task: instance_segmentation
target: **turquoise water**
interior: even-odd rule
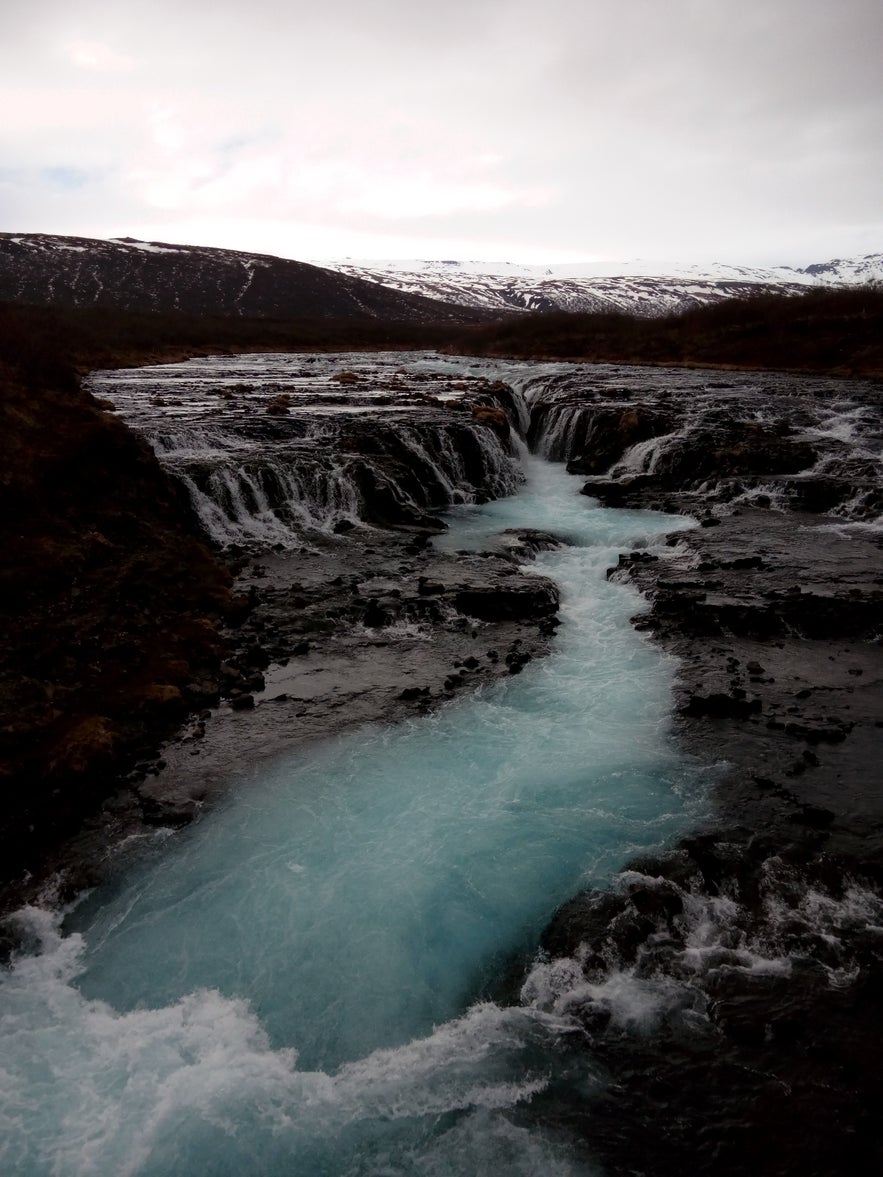
[[[76,916],[78,931],[64,936],[48,913],[25,913],[44,951],[19,962],[0,987],[0,1171],[11,1174],[470,1175],[486,1171],[534,1175],[591,1171],[569,1144],[528,1126],[518,1113],[552,1084],[571,1023],[529,1005],[506,1009],[479,998],[515,953],[530,952],[555,906],[585,885],[601,884],[636,850],[666,842],[687,824],[701,801],[668,740],[672,663],[635,633],[628,621],[641,604],[631,590],[604,578],[620,550],[648,544],[688,521],[653,513],[604,510],[579,494],[580,480],[541,460],[526,458],[526,487],[512,498],[458,513],[444,542],[456,548],[485,546],[505,527],[550,529],[573,545],[539,556],[535,566],[562,588],[562,624],[551,656],[472,697],[399,727],[371,726],[272,767],[108,894],[93,895]]]

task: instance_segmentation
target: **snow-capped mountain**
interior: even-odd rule
[[[791,267],[764,268],[719,264],[708,266],[645,262],[587,263],[548,266],[470,261],[359,261],[351,259],[310,263],[232,250],[123,239],[101,240],[38,234],[0,233],[0,300],[74,306],[106,305],[126,309],[245,317],[371,319],[442,323],[466,322],[524,311],[619,311],[651,317],[768,289],[788,294],[813,286],[883,281],[883,254]]]
[[[720,264],[707,266],[642,261],[587,263],[545,266],[473,261],[355,261],[351,259],[316,262],[332,270],[401,291],[498,312],[562,310],[592,312],[623,311],[652,317],[711,302],[771,289],[790,294],[810,286],[851,284],[883,280],[883,253],[813,264],[804,268],[783,266],[767,268]]]

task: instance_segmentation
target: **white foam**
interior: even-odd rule
[[[0,1071],[0,1156],[5,1174],[38,1172],[68,1177],[102,1174],[228,1172],[224,1159],[240,1155],[245,1166],[257,1147],[272,1159],[262,1173],[288,1173],[296,1156],[332,1156],[344,1141],[335,1171],[343,1172],[360,1155],[361,1124],[436,1119],[445,1114],[484,1109],[483,1123],[492,1136],[509,1134],[506,1120],[494,1115],[531,1099],[548,1085],[549,1075],[536,1047],[574,1029],[569,1020],[535,1011],[481,1004],[424,1038],[347,1063],[334,1073],[300,1071],[294,1049],[274,1049],[247,1002],[207,990],[193,992],[167,1007],[119,1013],[102,1001],[85,999],[72,984],[83,967],[83,938],[60,936],[57,917],[32,908],[19,913],[19,920],[42,944],[42,952],[17,960],[2,984],[4,1053]],[[428,1138],[433,1165],[453,1150],[462,1163],[475,1163],[475,1138],[467,1130],[454,1138]],[[533,1158],[524,1174],[554,1171],[535,1167],[547,1151],[539,1138],[516,1132]],[[577,1171],[559,1157],[562,1174]],[[280,1150],[284,1164],[272,1161]]]

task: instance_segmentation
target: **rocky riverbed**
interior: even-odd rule
[[[135,684],[115,667],[113,643],[94,668],[78,647],[69,660],[70,689],[97,717],[104,744],[82,746],[67,776],[57,771],[57,756],[39,769],[54,805],[20,805],[15,775],[9,789],[8,834],[27,823],[30,834],[8,865],[4,905],[65,900],[120,868],[170,830],[189,823],[228,789],[292,746],[332,736],[347,726],[421,713],[501,675],[512,675],[546,651],[557,624],[557,590],[549,580],[523,573],[523,563],[558,540],[540,533],[513,531],[494,552],[458,555],[433,549],[432,537],[445,529],[437,513],[446,506],[496,497],[516,487],[520,471],[513,452],[517,411],[510,388],[482,377],[419,370],[406,375],[392,355],[379,368],[356,357],[277,357],[269,379],[264,356],[120,372],[92,383],[99,402],[73,393],[77,425],[122,448],[114,461],[145,464],[149,496],[178,494],[180,519],[163,519],[179,549],[196,530],[194,508],[216,549],[214,563],[200,545],[167,560],[167,577],[158,585],[147,575],[135,613],[125,603],[138,592],[137,560],[166,559],[163,541],[154,554],[137,547],[111,577],[93,557],[93,594],[55,603],[58,625],[65,637],[78,630],[97,648],[102,634],[124,625]],[[26,665],[48,665],[58,644],[41,598],[30,637],[9,638],[7,701],[19,746],[32,748],[56,714],[42,696],[27,712],[18,682]],[[121,514],[112,479],[101,504],[89,482],[83,492],[92,517]],[[92,527],[83,541],[118,558],[122,540],[106,541]],[[199,595],[215,593],[210,621],[192,617]],[[135,716],[126,743],[113,717],[128,706]],[[163,662],[145,687],[142,666],[148,655]],[[139,621],[166,627],[159,641],[142,632]],[[143,479],[135,478],[122,500],[141,492]],[[162,458],[165,471],[149,456],[145,438]],[[183,591],[174,578],[177,563],[187,583]],[[117,411],[137,431],[135,438],[116,417]],[[75,684],[92,675],[89,693]]]
[[[189,717],[169,743],[127,763],[126,774],[93,805],[79,835],[46,856],[14,896],[60,898],[112,871],[160,835],[195,818],[230,786],[299,741],[320,740],[351,724],[420,714],[546,653],[557,623],[555,585],[524,569],[531,553],[558,542],[557,536],[516,530],[486,553],[450,553],[436,543],[441,509],[504,495],[518,484],[517,437],[585,479],[584,494],[612,506],[661,508],[694,516],[700,525],[673,537],[668,558],[646,548],[622,554],[609,576],[636,585],[652,605],[634,624],[677,657],[676,726],[680,743],[711,784],[715,818],[664,854],[628,863],[609,890],[579,894],[554,916],[527,981],[518,970],[501,986],[508,996],[568,1016],[582,1029],[574,1057],[588,1047],[609,1073],[601,1096],[558,1083],[519,1113],[584,1135],[612,1172],[697,1173],[852,1173],[883,1156],[876,1118],[883,1051],[877,996],[883,971],[883,805],[879,773],[883,660],[881,651],[880,388],[872,384],[788,377],[533,364],[476,367],[471,360],[288,357],[270,379],[249,359],[107,375],[93,385],[158,452],[166,472],[188,488],[192,507],[224,556],[233,590],[221,575],[211,657],[186,668]]]
[[[650,388],[623,408],[603,392],[566,395],[543,411],[555,424],[536,438],[590,477],[583,492],[615,505],[662,506],[695,514],[702,526],[677,538],[677,555],[667,561],[642,550],[623,554],[608,575],[637,584],[653,605],[634,622],[678,658],[677,721],[681,743],[709,769],[716,818],[664,856],[630,862],[609,892],[586,892],[558,911],[543,939],[549,962],[530,980],[531,996],[580,1019],[593,1051],[610,1069],[608,1096],[596,1102],[572,1101],[560,1121],[584,1133],[615,1172],[683,1173],[845,1174],[879,1168],[883,1155],[878,1119],[883,1038],[878,1029],[883,960],[883,796],[880,767],[883,703],[883,567],[879,521],[880,393],[872,386],[803,385],[772,377],[733,400],[729,381],[714,395],[715,380],[688,403]]]

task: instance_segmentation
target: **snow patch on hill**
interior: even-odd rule
[[[316,263],[334,271],[399,290],[459,304],[506,312],[521,311],[625,311],[651,316],[683,310],[696,305],[773,289],[788,294],[812,286],[853,284],[883,280],[883,253],[852,259],[836,259],[803,267],[754,267],[718,263],[698,265],[675,262],[648,262],[640,260],[546,265],[452,260],[327,260]]]

